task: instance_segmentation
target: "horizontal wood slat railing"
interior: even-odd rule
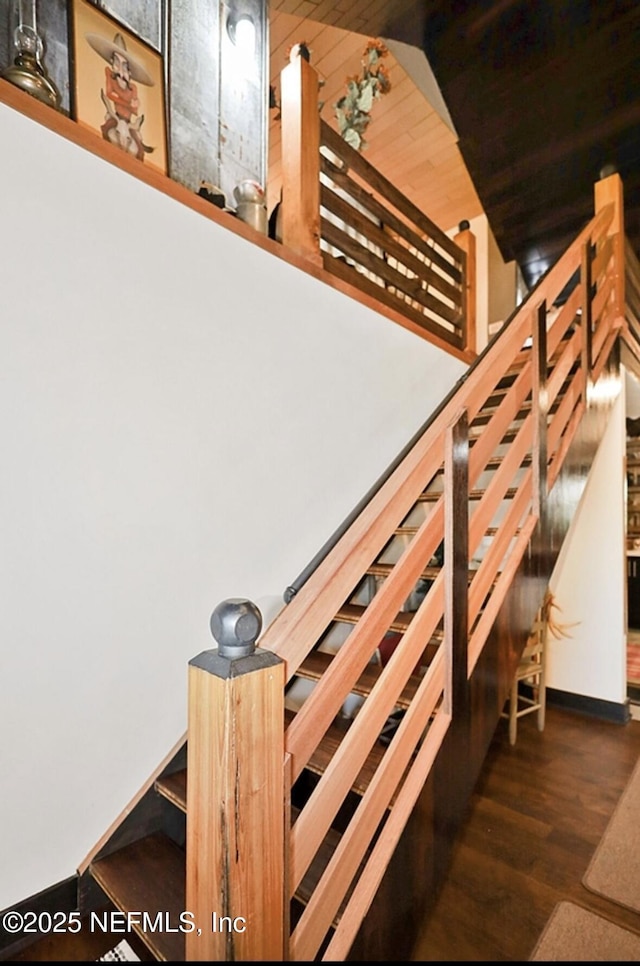
[[[463,239],[457,244],[323,120],[318,113],[318,77],[313,67],[300,56],[287,65],[281,76],[282,106],[282,243],[322,264],[325,270],[360,290],[377,303],[391,309],[442,344],[460,350],[475,350],[475,258]]]
[[[627,239],[625,239],[625,292],[626,310],[625,343],[640,364],[640,262]]]
[[[285,800],[294,796],[307,768],[318,777],[289,829],[284,878],[289,899],[298,895],[340,814],[340,841],[311,891],[305,886],[305,906],[292,925],[285,958],[300,960],[344,958],[349,951],[443,741],[456,716],[456,697],[470,680],[589,400],[596,376],[621,326],[616,237],[611,234],[619,202],[619,178],[615,175],[596,186],[596,214],[467,373],[455,393],[342,537],[261,637],[258,647],[280,659],[285,669],[285,700],[305,674],[305,660],[319,649],[323,661],[313,661],[308,694],[287,716],[284,738],[287,783]],[[343,728],[330,759],[320,771],[314,765],[321,744],[354,694],[361,697],[359,711]],[[415,609],[408,613],[403,606],[428,570],[435,578]],[[391,540],[405,530],[412,535],[396,559],[379,564]],[[379,647],[393,629],[399,639],[389,660],[380,666]],[[346,619],[351,629],[336,648],[326,647],[336,626]],[[376,589],[363,604],[361,594],[368,575],[375,574]],[[444,541],[444,565],[429,571],[435,554]],[[379,739],[392,719],[396,724],[384,746]],[[361,778],[374,760],[364,787]]]
[[[366,289],[375,296],[381,295],[386,304],[398,306],[419,324],[460,348],[464,345],[464,309],[463,292],[466,275],[466,255],[450,239],[404,197],[326,123],[321,121],[320,151],[321,155],[321,246],[324,267],[330,272],[339,271],[342,277],[351,278],[356,272],[369,282]],[[379,203],[373,191],[383,200]]]

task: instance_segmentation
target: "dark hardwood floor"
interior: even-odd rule
[[[640,934],[640,917],[588,891],[581,880],[640,755],[640,721],[634,720],[623,726],[548,706],[544,732],[537,732],[534,714],[520,719],[516,746],[509,746],[506,721],[500,720],[453,856],[449,876],[431,914],[426,919],[412,957],[414,961],[527,961],[557,902],[568,899]],[[629,847],[640,848],[640,837]]]

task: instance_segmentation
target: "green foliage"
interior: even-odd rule
[[[364,135],[371,121],[371,112],[374,102],[390,90],[391,86],[388,72],[381,60],[389,54],[386,46],[379,40],[369,40],[363,54],[361,75],[346,78],[346,93],[333,105],[339,132],[346,142],[357,150],[364,150],[366,143]]]

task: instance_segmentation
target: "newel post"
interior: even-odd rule
[[[186,908],[192,914],[196,928],[186,936],[186,961],[282,961],[285,957],[283,758],[284,754],[284,663],[274,654],[255,647],[263,623],[259,609],[250,601],[233,597],[215,607],[209,625],[219,648],[204,651],[189,662],[189,687],[187,773]]]
[[[613,220],[607,232],[613,239],[615,278],[616,326],[622,325],[625,317],[625,241],[623,184],[620,176],[612,165],[605,165],[600,172],[600,180],[595,183],[594,190],[594,205],[596,214],[612,202],[614,207]]]
[[[476,273],[476,237],[470,229],[469,221],[460,221],[458,233],[452,239],[465,254],[465,269],[463,273],[463,307],[465,322],[463,348],[472,352],[477,353],[476,310],[476,294],[477,290]]]
[[[318,75],[307,59],[299,55],[293,57],[281,73],[282,229],[282,243],[291,250],[310,259],[321,267],[322,261],[320,250],[320,121],[318,95]]]

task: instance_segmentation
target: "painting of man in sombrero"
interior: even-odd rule
[[[166,156],[162,59],[156,51],[134,36],[112,18],[84,0],[73,0],[74,17],[75,83],[75,119],[91,127],[105,139],[141,161],[149,157],[149,162],[166,173]]]
[[[137,83],[153,87],[153,80],[144,67],[127,51],[125,39],[119,30],[111,41],[97,34],[89,33],[85,35],[87,42],[107,63],[105,70],[105,87],[101,92],[101,97],[106,108],[107,115],[100,129],[104,138],[135,155],[139,160],[143,160],[145,154],[153,151],[154,147],[143,144],[141,131],[144,115],[141,111]]]

